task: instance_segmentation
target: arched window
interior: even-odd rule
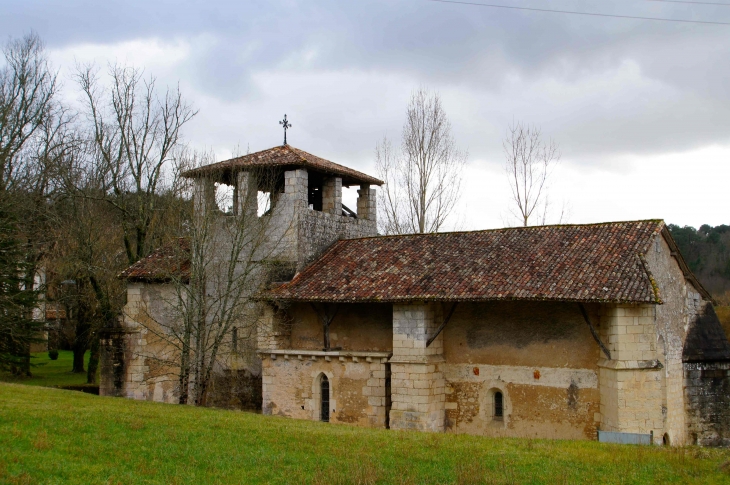
[[[503,396],[502,392],[498,391],[494,393],[494,419],[499,421],[503,420],[504,412],[503,400]]]
[[[320,417],[321,421],[325,422],[329,422],[330,412],[330,390],[329,381],[326,375],[322,374],[320,382],[321,400],[321,406]]]

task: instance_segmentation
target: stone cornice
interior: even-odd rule
[[[292,359],[299,360],[315,360],[322,357],[326,360],[332,360],[333,357],[343,361],[349,358],[356,362],[362,360],[366,362],[387,361],[393,352],[366,351],[346,351],[342,350],[334,351],[310,350],[302,349],[282,349],[268,350],[263,349],[256,351],[262,358],[269,357],[275,361],[278,357],[282,357],[286,360]]]
[[[651,360],[630,360],[622,361],[616,360],[600,359],[597,365],[603,368],[617,370],[658,370],[664,367],[662,363],[657,359]]]

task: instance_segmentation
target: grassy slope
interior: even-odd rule
[[[663,483],[730,483],[730,450],[686,449],[608,445],[591,442],[491,439],[462,435],[386,431],[287,419],[246,413],[107,398],[69,391],[0,383],[0,483],[321,483]]]
[[[37,386],[56,387],[77,386],[86,385],[86,373],[76,374],[71,372],[73,361],[73,351],[68,351],[60,350],[58,359],[54,361],[49,358],[47,352],[37,353],[33,354],[32,363],[37,366],[31,368],[32,377],[28,378],[24,377],[17,377],[7,372],[0,372],[0,381],[18,383]],[[86,364],[88,364],[90,353],[87,351],[84,358]]]

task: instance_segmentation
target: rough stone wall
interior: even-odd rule
[[[261,253],[261,259],[265,259],[291,263],[296,266],[299,260],[299,223],[300,215],[305,213],[307,205],[308,172],[304,169],[299,169],[284,172],[284,192],[272,197],[273,206],[270,214],[260,217],[260,223],[266,225],[267,241]]]
[[[212,381],[208,399],[206,404],[213,407],[231,409],[260,409],[262,396],[262,378],[261,374],[255,374],[247,369],[237,369],[227,368],[215,374]]]
[[[663,433],[659,438],[663,438],[665,434],[671,445],[681,445],[687,443],[685,402],[684,393],[684,374],[682,362],[682,352],[689,322],[695,312],[700,299],[699,293],[686,280],[667,243],[661,235],[657,235],[654,242],[645,255],[645,259],[659,289],[663,304],[655,306],[655,328],[657,343],[657,358],[664,367],[661,371],[663,382],[663,398],[664,420]]]
[[[334,349],[357,351],[392,351],[392,306],[388,304],[340,304],[335,317],[330,326],[330,346]],[[306,303],[295,303],[287,310],[294,320],[291,332],[290,348],[296,349],[323,350],[323,329],[321,321],[310,304]]]
[[[372,236],[377,235],[377,229],[375,221],[364,219],[356,219],[349,217],[306,209],[299,217],[299,253],[298,260],[300,269],[313,260],[332,244],[338,240]]]
[[[721,378],[722,370],[730,356],[730,346],[715,315],[710,302],[704,300],[698,290],[687,280],[666,240],[659,234],[645,256],[648,266],[659,289],[663,305],[656,305],[655,316],[657,347],[657,359],[662,363],[664,427],[662,435],[654,438],[658,443],[664,436],[671,445],[700,444],[710,445],[726,443],[730,426],[730,401],[727,390],[730,385],[730,377],[726,374]]]
[[[600,350],[582,316],[578,305],[574,303],[508,301],[504,302],[459,303],[444,331],[444,354],[449,365],[453,363],[587,369],[597,370],[596,363],[600,356]],[[599,305],[585,305],[593,324],[599,323]]]
[[[494,436],[531,437],[566,439],[595,439],[597,426],[600,419],[597,362],[600,351],[576,304],[568,303],[525,302],[460,303],[443,332],[444,357],[447,363],[441,365],[446,383],[446,431]],[[502,420],[494,415],[494,392],[502,392],[504,412]],[[587,310],[594,324],[598,322],[598,307],[588,305]]]
[[[291,348],[291,333],[293,324],[293,320],[288,311],[278,308],[270,304],[264,304],[261,315],[257,323],[257,350],[274,350]]]
[[[426,431],[443,431],[445,414],[445,383],[440,366],[444,361],[443,354],[443,335],[439,335],[428,348],[427,339],[433,334],[443,317],[440,305],[424,303],[416,304],[393,304],[393,354],[391,360],[391,392],[392,406],[389,418],[391,429],[412,429]]]
[[[319,383],[322,373],[328,377],[330,389],[330,422],[373,427],[386,427],[386,387],[385,383],[388,372],[387,358],[381,353],[375,353],[370,357],[365,356],[355,357],[349,356],[344,352],[330,352],[325,355],[315,355],[310,352],[292,350],[290,354],[269,354],[261,352],[263,364],[263,413],[301,419],[320,420],[321,400]]]
[[[708,446],[730,446],[730,345],[711,303],[704,302],[691,317],[682,355],[684,376],[684,390],[688,443]]]
[[[323,211],[310,210],[307,205],[308,183],[308,173],[306,169],[298,169],[285,172],[284,193],[279,195],[268,222],[269,246],[277,249],[270,251],[269,258],[296,263],[296,269],[300,270],[313,260],[338,239],[344,239],[377,235],[374,189],[367,188],[363,204],[364,209],[369,216],[355,218],[342,216],[341,201],[342,183],[340,178],[332,177],[326,179],[323,188]]]
[[[179,396],[178,379],[179,369],[175,366],[177,350],[167,339],[157,336],[167,332],[175,317],[170,305],[175,299],[173,285],[163,284],[127,283],[127,303],[124,308],[123,331],[107,336],[102,342],[105,354],[102,358],[102,377],[100,385],[100,394],[122,396],[134,399],[173,403],[178,402]],[[224,345],[217,362],[213,386],[208,395],[208,404],[226,407],[248,407],[253,403],[260,403],[260,362],[255,353],[254,342],[242,340],[236,352]],[[227,381],[234,385],[228,388],[222,384]]]
[[[140,400],[153,400],[163,402],[177,402],[179,392],[174,377],[175,371],[161,362],[174,360],[174,350],[163,340],[155,337],[155,333],[163,330],[157,321],[164,321],[170,316],[165,310],[164,302],[172,297],[172,289],[169,285],[134,283],[127,283],[127,302],[124,308],[124,327],[128,333],[126,340],[126,352],[124,397]]]
[[[688,443],[706,446],[730,446],[730,362],[697,362],[684,364],[685,380],[685,397],[687,420]]]

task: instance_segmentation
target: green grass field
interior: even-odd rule
[[[6,372],[0,372],[0,382],[6,382],[19,383],[36,386],[55,387],[82,386],[86,386],[87,377],[86,373],[72,373],[73,352],[61,350],[57,360],[51,360],[46,352],[32,354],[32,364],[36,364],[31,369],[32,377],[18,377]],[[87,368],[90,352],[87,351],[84,358],[85,364],[85,368]]]
[[[238,412],[99,397],[78,392],[14,384],[0,384],[0,483],[45,484],[71,483],[86,484],[117,484],[158,483],[162,484],[295,483],[327,484],[506,483],[614,483],[618,484],[673,483],[730,483],[730,450],[690,448],[678,449],[578,442],[516,439],[491,439],[462,435],[388,431],[303,421]]]

